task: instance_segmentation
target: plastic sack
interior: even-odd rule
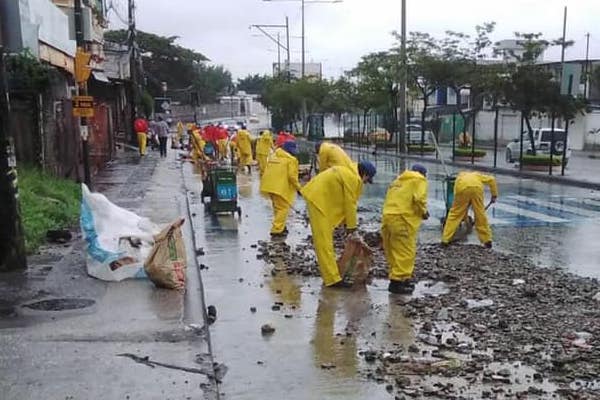
[[[346,240],[343,252],[337,262],[341,277],[344,282],[351,284],[355,286],[365,285],[369,277],[369,272],[372,262],[373,250],[364,242],[363,238],[358,235],[351,235]]]
[[[145,278],[144,262],[152,249],[154,242],[154,235],[159,232],[159,228],[148,219],[139,216],[112,203],[103,195],[99,193],[91,193],[86,185],[82,183],[82,192],[80,224],[87,246],[86,265],[88,274],[96,278],[107,281],[119,281],[129,278]]]
[[[186,278],[186,256],[185,247],[182,236],[181,227],[185,221],[184,219],[178,219],[162,230],[159,234],[155,236],[155,243],[151,253],[145,263],[145,271],[152,282],[158,287],[170,289],[184,289]]]

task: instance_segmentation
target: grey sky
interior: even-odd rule
[[[255,31],[248,28],[251,24],[283,24],[286,15],[290,18],[291,36],[299,37],[301,30],[300,1],[268,2],[260,0],[136,0],[138,29],[166,36],[180,36],[178,43],[203,53],[215,64],[222,64],[232,72],[235,78],[252,73],[271,73],[271,64],[277,60],[276,45]],[[527,32],[542,32],[547,39],[561,37],[563,6],[568,5],[567,38],[577,41],[575,45],[567,50],[567,59],[585,57],[585,33],[590,32],[590,58],[600,58],[600,0],[452,0],[407,0],[408,31],[424,31],[440,36],[448,29],[472,34],[475,25],[485,21],[497,21],[497,27],[492,40],[511,39],[514,31]],[[345,0],[341,4],[306,4],[306,61],[323,62],[326,77],[339,76],[342,71],[352,68],[363,54],[386,49],[393,43],[390,31],[400,29],[400,0]],[[300,61],[300,38],[291,38],[292,61]],[[126,0],[109,0],[123,17],[127,16]],[[546,60],[559,60],[561,50],[556,48],[546,52]],[[110,17],[112,28],[125,27],[112,11]]]

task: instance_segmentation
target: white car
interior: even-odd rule
[[[422,136],[421,126],[416,124],[410,124],[406,126],[407,142],[408,145],[420,145]],[[426,129],[424,133],[424,144],[431,144],[431,138],[432,132]]]
[[[534,141],[536,150],[536,153],[545,154],[550,154],[551,150],[554,156],[562,157],[564,149],[565,137],[565,133],[564,129],[554,128],[554,143],[552,143],[552,128],[539,128],[533,130]],[[517,137],[506,146],[506,151],[505,155],[507,163],[513,163],[519,160],[521,148],[520,137]],[[528,131],[524,131],[522,136],[523,140],[523,150],[524,154],[531,154],[531,145]],[[570,159],[571,150],[567,148],[566,156],[566,160]]]

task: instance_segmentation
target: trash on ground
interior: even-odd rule
[[[365,242],[361,236],[357,235],[352,235],[346,239],[346,240],[343,252],[337,263],[339,268],[340,274],[344,282],[345,282],[358,286],[366,284],[369,276],[369,272],[372,262],[373,251]]]
[[[119,281],[129,278],[145,278],[144,261],[151,252],[154,241],[153,237],[160,229],[148,219],[141,217],[110,202],[102,193],[91,193],[86,185],[82,183],[82,194],[80,224],[87,246],[86,266],[89,275],[105,281]]]
[[[467,309],[474,309],[493,306],[494,302],[494,301],[490,299],[477,300],[471,299],[465,299],[464,302],[466,305]]]
[[[181,228],[186,219],[180,218],[172,223],[155,236],[155,242],[151,252],[144,265],[145,271],[152,282],[158,287],[170,289],[184,289],[186,278],[186,255]]]

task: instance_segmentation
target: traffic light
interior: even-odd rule
[[[75,63],[75,78],[78,83],[83,83],[87,81],[91,73],[91,68],[89,64],[91,58],[91,54],[84,51],[79,47],[76,52]]]

